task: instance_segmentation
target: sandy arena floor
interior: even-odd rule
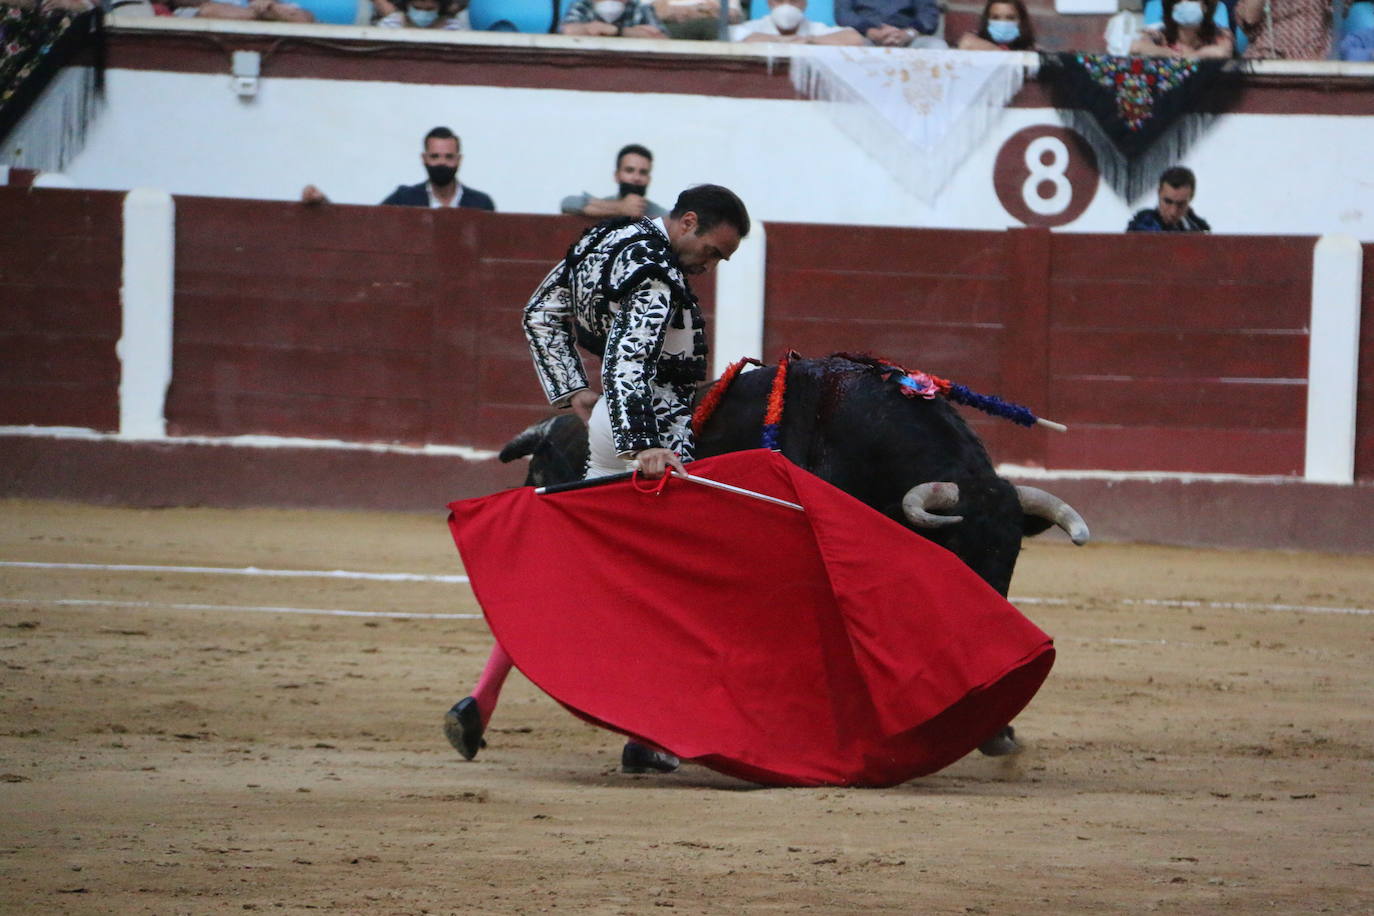
[[[482,755],[465,763],[441,739],[440,716],[478,674],[489,641],[482,620],[398,616],[477,612],[465,584],[53,567],[65,563],[459,574],[444,518],[356,513],[113,509],[7,501],[0,512],[0,912],[37,913],[575,913],[793,913],[1374,913],[1374,562],[1368,558],[1031,543],[1024,554],[1012,596],[1058,643],[1059,663],[1017,728],[1027,748],[1015,758],[968,757],[939,774],[889,790],[762,790],[692,766],[662,778],[619,774],[617,737],[582,724],[515,675]],[[268,608],[374,611],[365,617],[263,611]]]

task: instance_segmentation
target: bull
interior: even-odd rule
[[[778,447],[786,458],[953,553],[1001,595],[1007,596],[1022,540],[1058,525],[1076,545],[1085,543],[1090,535],[1086,524],[1073,508],[1044,490],[1012,484],[998,475],[981,441],[945,398],[906,397],[868,363],[840,357],[790,361]],[[737,377],[697,436],[695,455],[700,458],[759,447],[767,400],[778,368],[769,366]],[[528,485],[545,486],[581,479],[588,459],[586,429],[576,417],[564,415],[535,424],[510,441],[500,453],[502,462],[529,455]],[[1010,726],[982,746],[985,753],[1009,753],[1016,748]]]

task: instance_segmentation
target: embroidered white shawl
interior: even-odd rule
[[[1022,86],[1027,71],[1027,55],[980,51],[918,50],[901,48],[813,46],[798,50],[790,62],[793,84],[804,96],[824,102],[838,128],[878,161],[902,186],[926,203],[932,203],[961,163],[966,160]]]

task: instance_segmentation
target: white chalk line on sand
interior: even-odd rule
[[[382,573],[339,570],[300,570],[266,569],[255,567],[210,567],[186,566],[30,562],[22,561],[0,561],[0,567],[71,570],[129,572],[151,572],[278,577],[354,579],[360,580],[406,582],[470,583],[467,575],[450,575],[403,573]]]
[[[481,619],[482,615],[477,613],[434,613],[365,611],[338,609],[306,608],[275,606],[252,606],[107,600],[103,599],[60,599],[40,598],[28,599],[0,598],[0,604],[19,605],[43,605],[65,607],[108,607],[152,610],[158,609],[209,611],[249,612],[352,617],[460,620]]]
[[[1211,610],[1226,610],[1290,612],[1324,614],[1374,615],[1374,608],[1320,606],[1240,602],[1206,601],[1186,599],[1113,598],[1108,600],[1112,603],[1127,606],[1166,607],[1171,608],[1195,608]],[[1079,603],[1086,599],[1074,599],[1012,596],[1009,600],[1014,604],[1041,605],[1066,605]]]
[[[307,578],[327,578],[398,582],[430,582],[450,584],[469,584],[467,575],[450,575],[407,573],[382,573],[342,570],[291,570],[251,567],[212,567],[156,565],[62,563],[28,561],[0,561],[0,567],[84,571],[184,573],[188,574]],[[1120,605],[1132,606],[1325,614],[1374,615],[1374,608],[1242,602],[1209,601],[1181,599],[1114,598],[1110,602]],[[113,606],[162,607],[202,610],[224,609],[290,613],[311,613],[359,616],[397,617],[410,616],[440,619],[477,619],[480,615],[413,614],[312,609],[211,605],[181,605],[102,602]],[[1011,596],[1012,604],[1037,605],[1067,605],[1078,603],[1084,599]],[[36,599],[34,603],[60,603],[59,599]]]

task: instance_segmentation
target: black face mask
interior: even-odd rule
[[[431,184],[437,187],[443,187],[453,183],[457,172],[457,168],[452,166],[438,165],[427,165],[426,169]]]
[[[636,194],[642,196],[647,196],[647,185],[637,185],[622,182],[619,186],[619,193],[622,198],[631,194]]]

